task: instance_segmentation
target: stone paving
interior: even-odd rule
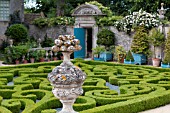
[[[170,113],[170,104],[168,105],[167,105],[153,109],[141,112],[139,113]]]

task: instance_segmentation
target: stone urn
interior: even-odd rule
[[[62,109],[59,113],[78,113],[73,110],[73,107],[72,107],[76,99],[79,95],[83,94],[83,91],[82,86],[86,77],[86,74],[78,67],[73,65],[73,64],[70,60],[70,56],[73,51],[79,50],[81,49],[79,45],[78,47],[79,42],[76,38],[76,40],[74,39],[75,37],[71,35],[67,35],[63,36],[64,35],[60,36],[55,41],[56,46],[54,46],[52,47],[53,51],[62,51],[63,56],[64,58],[62,63],[58,66],[53,69],[51,73],[48,74],[48,79],[53,87],[52,91],[55,97],[60,99],[61,103],[63,104],[63,108]]]

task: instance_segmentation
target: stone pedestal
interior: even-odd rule
[[[68,36],[61,36],[57,39],[55,40],[56,46],[53,47],[53,50],[59,51],[58,50],[62,51],[62,53],[64,57],[64,58],[63,62],[58,66],[55,67],[52,72],[48,74],[48,79],[53,87],[52,91],[55,97],[60,99],[61,103],[63,104],[63,108],[62,109],[59,113],[79,113],[75,111],[74,112],[73,107],[72,107],[76,99],[79,95],[83,94],[83,91],[82,86],[86,77],[86,75],[78,66],[74,66],[72,62],[70,60],[70,56],[72,52],[76,50],[80,50],[80,47],[78,46],[79,42],[78,40],[74,40],[74,37],[72,36],[66,35]],[[72,42],[72,46],[71,44],[70,42]]]

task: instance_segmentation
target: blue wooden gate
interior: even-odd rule
[[[80,51],[78,51],[74,52],[74,58],[85,58],[86,53],[85,48],[85,29],[83,28],[74,28],[74,36],[77,37],[75,38],[80,40],[80,44],[82,48]]]

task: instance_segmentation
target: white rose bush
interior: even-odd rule
[[[118,21],[116,21],[114,25],[118,30],[128,32],[126,33],[130,33],[133,29],[134,28],[137,26],[143,26],[147,28],[148,29],[152,29],[150,28],[157,27],[160,23],[160,21],[157,14],[155,14],[147,13],[145,10],[144,12],[141,8],[141,10],[138,11],[140,12],[134,12],[131,14],[126,16],[122,19]]]

